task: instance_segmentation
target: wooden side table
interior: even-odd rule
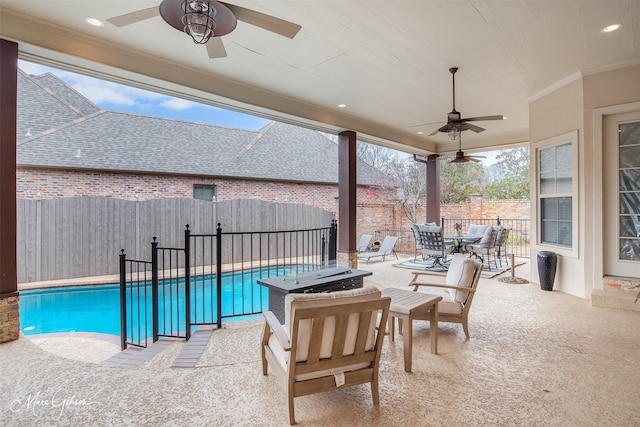
[[[411,372],[412,366],[412,322],[415,315],[430,312],[430,327],[431,353],[437,354],[438,314],[438,302],[442,300],[441,296],[433,295],[412,291],[393,288],[386,288],[382,290],[382,297],[391,297],[391,301],[388,319],[391,341],[395,340],[395,317],[404,323],[405,332],[400,331],[403,336],[404,364],[404,368],[406,372]]]

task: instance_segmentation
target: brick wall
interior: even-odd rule
[[[97,196],[118,198],[128,200],[144,200],[171,197],[193,198],[193,184],[216,185],[217,201],[240,199],[255,199],[283,203],[302,203],[330,211],[337,215],[338,199],[338,189],[336,184],[316,184],[207,178],[163,175],[155,174],[115,173],[100,173],[88,171],[78,171],[20,168],[17,171],[17,197],[25,199],[52,199],[68,197]],[[389,189],[373,187],[359,187],[357,191],[358,204],[392,205],[395,191]],[[385,213],[374,215],[379,218],[384,218]]]
[[[495,219],[498,217],[512,219],[528,219],[531,217],[530,202],[528,199],[522,200],[486,200],[479,196],[473,196],[469,203],[457,204],[441,205],[441,216],[445,218]]]
[[[530,219],[530,200],[484,200],[482,196],[472,197],[468,203],[443,205],[440,206],[441,216],[447,219],[467,218],[472,219],[482,219],[495,221],[497,217],[505,219]],[[370,204],[358,204],[358,215],[357,220],[358,234],[371,234],[375,235],[376,231],[389,230],[399,230],[399,232],[406,231],[405,240],[410,239],[412,235],[410,230],[411,222],[406,216],[399,205],[391,203],[379,204],[372,203]],[[423,208],[418,214],[418,222],[424,222],[426,218],[426,212]]]
[[[128,200],[144,200],[171,197],[193,198],[193,184],[216,185],[217,201],[237,199],[257,199],[282,203],[302,203],[330,211],[337,219],[338,201],[338,189],[336,184],[316,184],[225,179],[129,173],[100,173],[88,171],[75,171],[23,168],[18,168],[17,173],[17,197],[27,199],[51,199],[67,197],[95,196],[110,197]],[[410,230],[411,223],[395,200],[395,190],[381,187],[357,187],[357,234],[373,234],[381,230]],[[529,200],[484,200],[481,195],[473,196],[468,204],[441,205],[441,217],[452,218],[494,219],[498,217],[514,219],[530,218]],[[424,221],[426,214],[423,209],[418,216],[420,222]]]

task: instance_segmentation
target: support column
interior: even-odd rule
[[[17,241],[16,190],[16,146],[17,100],[17,74],[18,44],[0,38],[0,106],[0,343],[19,339],[20,330],[19,315],[19,300],[17,286]]]
[[[350,261],[353,268],[357,268],[356,215],[356,143],[356,133],[352,131],[344,131],[339,134],[338,148],[339,150],[338,191],[339,201],[338,212],[339,216],[338,227],[338,237],[337,256],[339,262],[345,262]]]
[[[438,155],[434,154],[435,155],[429,155],[426,159],[426,222],[434,222],[441,225],[440,223],[441,219],[440,212],[440,169],[438,160],[437,162]]]

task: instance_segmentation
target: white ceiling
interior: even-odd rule
[[[0,0],[0,37],[19,42],[21,57],[107,76],[203,101],[330,131],[353,130],[366,140],[420,154],[451,151],[457,148],[445,134],[427,135],[444,124],[452,103],[450,66],[460,67],[456,77],[456,109],[465,117],[504,114],[508,120],[473,122],[487,130],[478,134],[466,130],[462,145],[471,150],[528,142],[528,102],[551,88],[593,72],[640,63],[640,1],[513,1],[289,0],[234,0],[229,2],[300,24],[302,29],[293,41],[240,21],[234,32],[222,38],[229,57],[209,60],[204,46],[195,45],[188,36],[167,25],[159,16],[120,29],[108,23],[98,29],[83,22],[86,17],[105,19],[160,4],[160,0],[41,0]],[[599,30],[614,21],[624,24],[616,33],[603,34]]]

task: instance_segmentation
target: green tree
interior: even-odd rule
[[[472,194],[483,194],[483,183],[485,179],[485,172],[483,166],[479,163],[474,162],[458,163],[450,163],[450,158],[442,158],[440,165],[440,204],[446,204],[461,203],[467,201]]]
[[[496,171],[495,172],[496,178],[484,188],[484,193],[486,197],[497,199],[528,199],[530,195],[530,159],[528,147],[517,148],[502,150],[497,157]]]
[[[492,169],[491,175],[487,174],[483,165],[475,162],[457,163],[450,163],[451,157],[440,158],[440,204],[462,203],[468,201],[471,195],[480,194],[486,197],[498,199],[520,199],[529,197],[529,151],[527,147],[502,150],[497,157],[497,163]],[[398,185],[397,200],[405,215],[413,222],[418,222],[418,212],[426,205],[426,167],[424,163],[417,162],[411,157],[395,150],[363,142],[358,142],[357,155],[365,162],[386,174]]]

